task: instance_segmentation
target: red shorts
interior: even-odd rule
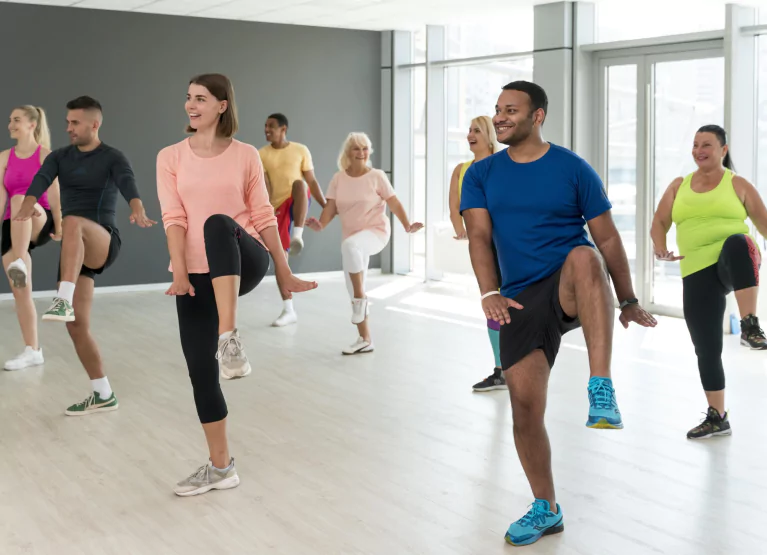
[[[293,197],[289,196],[275,211],[275,215],[277,220],[278,233],[280,237],[283,249],[289,252],[290,242],[290,234],[294,218],[293,211]],[[307,195],[310,207],[311,204],[311,193],[307,187]]]

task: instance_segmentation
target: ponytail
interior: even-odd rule
[[[37,143],[50,150],[51,146],[50,130],[48,126],[46,114],[43,108],[39,107],[34,108],[38,114],[37,125],[34,132],[34,137]]]
[[[50,131],[48,126],[46,114],[43,108],[30,105],[24,105],[16,108],[16,109],[24,112],[29,121],[37,123],[33,135],[36,142],[49,150],[51,146]]]
[[[710,125],[705,125],[698,129],[697,133],[711,133],[715,135],[721,147],[728,146],[728,151],[722,162],[724,167],[734,172],[735,170],[733,162],[729,152],[729,148],[726,131],[721,126],[712,124]]]

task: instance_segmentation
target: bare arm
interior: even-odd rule
[[[303,171],[304,178],[307,183],[312,195],[317,201],[324,210],[325,205],[326,207],[327,202],[323,193],[316,178],[313,170]]]
[[[463,215],[469,240],[469,250],[472,266],[477,279],[481,294],[497,291],[501,285],[497,282],[495,258],[492,251],[492,222],[488,210],[477,208],[464,210]]]
[[[677,178],[669,185],[659,203],[654,216],[651,228],[651,238],[654,246],[654,250],[656,254],[662,255],[667,253],[667,234],[672,224],[672,210],[676,194],[684,178]]]
[[[762,236],[767,238],[767,209],[757,189],[748,180],[736,175],[733,179],[733,184],[746,209],[748,216]]]
[[[3,184],[9,156],[9,150],[4,151],[0,152],[0,208],[4,214],[8,198],[7,191]]]
[[[48,191],[48,198],[54,223],[54,235],[58,237],[61,235],[62,225],[62,212],[60,194],[60,185],[57,177]]]
[[[454,230],[457,239],[466,238],[466,230],[464,226],[464,221],[460,213],[460,198],[458,188],[461,165],[458,165],[452,173],[449,189],[449,201],[450,217]]]
[[[265,184],[270,200],[272,197],[272,187],[267,173],[265,171],[264,174]]]
[[[609,210],[587,222],[590,232],[596,246],[604,258],[609,273],[612,279],[616,295],[620,302],[635,298],[627,256],[620,236],[612,218],[611,212]]]
[[[399,200],[396,196],[391,196],[386,202],[388,207],[391,211],[399,220],[407,232],[411,232],[412,226],[409,220],[404,208]]]
[[[317,220],[318,226],[318,230],[316,226],[312,226],[315,231],[320,231],[324,229],[334,218],[337,214],[337,207],[335,199],[327,199],[327,203],[324,208],[322,212],[319,220]],[[311,220],[315,221],[314,219]]]

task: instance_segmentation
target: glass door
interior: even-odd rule
[[[724,125],[724,61],[720,51],[701,50],[689,52],[606,58],[600,62],[600,168],[613,208],[613,216],[626,248],[636,293],[643,304],[655,313],[678,316],[682,314],[682,289],[679,263],[659,262],[654,259],[650,235],[651,224],[656,207],[671,181],[694,170],[695,166],[690,153],[695,132],[700,126],[713,123]],[[677,250],[673,225],[668,235],[668,250]]]

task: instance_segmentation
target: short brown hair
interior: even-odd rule
[[[229,78],[222,74],[210,73],[212,74],[203,74],[193,77],[188,83],[203,86],[219,101],[227,100],[227,110],[220,116],[217,128],[217,135],[221,137],[230,138],[236,134],[239,128],[237,111],[233,86]],[[187,126],[186,131],[193,134],[196,130],[190,126]]]

